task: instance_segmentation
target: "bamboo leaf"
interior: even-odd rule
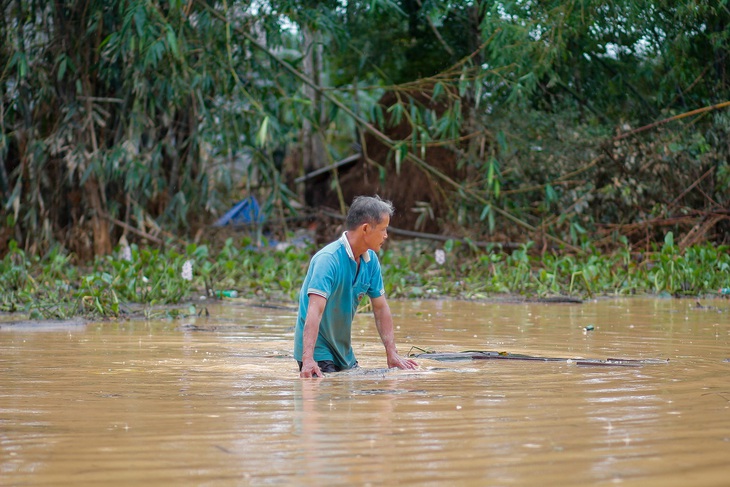
[[[173,55],[176,59],[181,59],[180,52],[178,46],[177,37],[175,33],[169,24],[167,27],[167,32],[166,36],[167,38],[167,42]]]
[[[497,133],[496,137],[500,151],[504,153],[506,153],[508,149],[508,148],[504,132],[503,130],[499,130]]]
[[[491,205],[488,204],[484,206],[480,215],[480,220],[484,220],[491,212]]]
[[[58,68],[57,79],[58,81],[62,81],[66,72],[67,64],[68,59],[66,55],[61,55],[60,57],[59,55],[60,61],[58,64]]]
[[[265,116],[261,124],[257,133],[256,140],[258,147],[265,147],[268,136],[269,116]]]
[[[433,99],[437,101],[439,100],[440,96],[444,94],[445,92],[444,86],[441,82],[437,82],[434,86],[433,93]]]
[[[134,22],[137,34],[140,38],[144,37],[145,31],[145,27],[147,19],[147,16],[142,3],[140,2],[134,10]]]
[[[23,52],[16,53],[17,57],[17,63],[18,77],[21,79],[26,78],[28,70],[27,57]]]
[[[390,121],[389,126],[395,126],[399,125],[402,121],[404,110],[403,106],[399,103],[395,103],[395,104],[388,108],[387,111],[390,115]]]

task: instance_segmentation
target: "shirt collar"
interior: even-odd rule
[[[340,239],[344,246],[348,255],[351,259],[356,260],[352,249],[346,236],[347,232],[346,230],[342,235]],[[364,262],[370,262],[370,257],[369,252],[366,250],[361,256]]]

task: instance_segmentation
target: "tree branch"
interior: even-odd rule
[[[726,101],[721,103],[704,107],[687,112],[643,126],[633,130],[620,134],[611,139],[615,141],[624,139],[636,134],[642,132],[655,128],[661,125],[687,117],[704,113],[728,107],[730,106],[730,101]]]

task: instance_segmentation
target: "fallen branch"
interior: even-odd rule
[[[708,106],[687,112],[649,124],[613,137],[612,141],[618,141],[636,134],[642,132],[652,129],[664,124],[684,118],[720,109],[730,106],[730,101],[726,101],[715,105]]]
[[[707,233],[721,221],[729,218],[728,216],[722,215],[712,215],[702,222],[698,222],[682,239],[679,243],[679,250],[683,253],[686,248],[695,244],[701,240],[703,240]]]
[[[388,232],[397,235],[409,237],[441,241],[446,241],[450,240],[468,245],[484,248],[493,246],[513,250],[520,248],[522,244],[511,242],[497,242],[475,241],[466,238],[407,230],[388,226]],[[325,209],[320,209],[320,214],[340,220],[345,220],[344,215]]]
[[[140,230],[126,223],[119,220],[108,215],[104,214],[104,218],[110,222],[144,238],[152,241],[160,245],[164,243],[162,240],[150,234]]]

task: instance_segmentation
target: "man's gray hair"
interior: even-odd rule
[[[394,207],[390,201],[381,199],[378,195],[372,197],[368,196],[359,196],[354,199],[347,215],[345,225],[347,230],[353,230],[365,223],[377,225],[381,223],[386,215],[391,218],[394,212]]]

